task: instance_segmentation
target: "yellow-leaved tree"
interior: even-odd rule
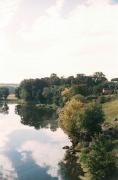
[[[81,101],[74,98],[71,99],[71,100],[66,103],[62,111],[60,112],[59,117],[59,124],[60,126],[64,131],[66,133],[71,137],[76,136],[76,134],[77,134],[79,130],[77,126],[76,127],[77,123],[79,127],[79,114],[81,111],[84,105]]]

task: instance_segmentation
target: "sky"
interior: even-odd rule
[[[31,78],[40,78],[46,76],[50,76],[51,73],[55,73],[61,76],[66,76],[75,75],[79,73],[83,73],[90,75],[97,71],[101,71],[109,78],[118,77],[118,5],[118,0],[0,0],[0,76],[0,83],[18,83],[24,79]]]

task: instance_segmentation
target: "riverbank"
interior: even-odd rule
[[[111,143],[110,146],[110,148],[112,148],[108,153],[112,154],[111,158],[112,157],[116,163],[116,169],[112,174],[114,175],[108,179],[110,180],[114,180],[118,179],[118,121],[114,120],[118,118],[118,99],[117,97],[113,99],[112,99],[108,102],[102,104],[103,110],[103,111],[105,114],[105,121],[103,125],[102,126],[102,132],[101,134],[104,139],[105,139],[105,143]],[[102,147],[101,150],[100,150],[100,146],[98,146],[98,151],[94,149],[94,151],[92,148],[95,146],[93,146],[92,145],[93,142],[86,142],[88,141],[79,142],[79,139],[77,143],[77,144],[70,147],[66,147],[65,145],[65,148],[67,148],[67,155],[69,152],[69,155],[71,159],[75,159],[76,157],[76,163],[78,163],[78,166],[81,166],[83,173],[84,171],[84,176],[80,176],[80,179],[83,180],[91,180],[91,177],[89,172],[87,168],[83,162],[85,157],[86,156],[90,158],[91,157],[91,152],[93,152],[93,157],[91,158],[95,158],[96,155],[96,159],[93,160],[95,160],[100,158],[101,160],[100,160],[95,164],[99,164],[98,166],[100,166],[99,162],[103,160],[107,153],[104,154],[105,156],[101,157],[103,156],[100,157],[100,152],[101,151],[106,147]],[[83,157],[83,161],[81,161],[81,155],[83,152],[85,153]],[[90,157],[88,155],[90,152]],[[103,164],[102,162],[101,167],[102,167],[102,163]],[[98,155],[99,153],[99,157]],[[105,161],[104,162],[105,164]],[[102,169],[101,170],[102,172]]]

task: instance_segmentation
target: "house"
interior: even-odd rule
[[[102,93],[104,95],[109,95],[113,94],[114,91],[110,89],[103,88]]]

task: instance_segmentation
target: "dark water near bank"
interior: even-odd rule
[[[47,113],[35,110],[33,107],[27,107],[23,108],[19,106],[13,104],[9,104],[9,110],[5,109],[1,107],[0,110],[0,180],[60,180],[64,179],[64,173],[68,174],[69,166],[63,162],[65,151],[61,148],[66,145],[70,145],[70,142],[68,138],[58,126],[55,114],[51,112],[47,112]]]

